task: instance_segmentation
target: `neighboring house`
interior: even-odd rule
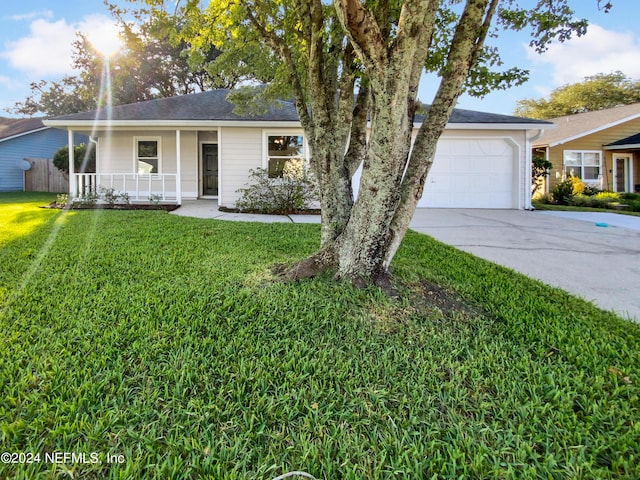
[[[30,118],[26,119],[3,119],[0,123],[0,191],[24,191],[24,172],[31,168],[31,163],[24,159],[31,158],[42,158],[51,159],[58,149],[68,144],[68,135],[61,131],[44,125],[42,118]],[[77,136],[74,141],[79,142],[87,137]]]
[[[569,175],[577,176],[585,183],[594,185],[601,189],[616,192],[627,192],[640,191],[640,103],[608,109],[572,115],[551,119],[556,128],[545,131],[541,137],[533,142],[534,155],[540,155],[551,161],[553,165],[546,188],[547,192]]]
[[[75,174],[71,176],[70,191],[77,197],[100,186],[128,193],[131,200],[148,201],[150,196],[179,204],[185,199],[208,198],[217,199],[220,206],[233,207],[239,196],[237,190],[248,184],[250,169],[265,167],[274,176],[281,175],[283,166],[288,162],[306,161],[310,154],[293,103],[283,101],[255,116],[235,115],[233,105],[227,101],[228,90],[215,90],[208,92],[154,100],[89,112],[52,118],[46,121],[46,125],[91,135],[97,143],[97,174]],[[548,122],[494,114],[455,110],[440,142],[433,167],[427,180],[425,193],[419,207],[530,208],[531,150],[530,138],[540,134],[541,129],[551,126]]]

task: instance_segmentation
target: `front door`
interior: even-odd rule
[[[613,157],[614,166],[613,164],[614,176],[614,191],[619,192],[631,192],[631,177],[630,173],[631,163],[631,155],[625,154],[618,154]]]
[[[202,144],[202,167],[203,189],[203,195],[208,196],[206,195],[218,196],[218,144]]]

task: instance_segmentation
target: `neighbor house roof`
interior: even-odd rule
[[[634,104],[596,111],[582,113],[550,119],[551,122],[555,125],[554,129],[546,130],[540,138],[533,143],[534,147],[546,146],[553,147],[615,126],[635,119],[640,118],[640,103]]]
[[[0,123],[0,143],[23,135],[46,129],[51,128],[43,124],[43,118],[28,118],[26,119],[3,119]]]
[[[613,150],[635,148],[640,148],[640,133],[633,135],[605,145],[604,150]]]
[[[220,89],[200,93],[157,99],[81,113],[55,117],[45,121],[47,125],[59,127],[85,127],[90,125],[120,127],[134,126],[142,124],[150,126],[188,126],[209,125],[213,122],[223,125],[246,124],[247,122],[260,123],[299,125],[299,119],[294,104],[288,101],[279,100],[275,106],[266,107],[263,112],[253,115],[241,115],[234,113],[234,105],[227,100],[229,90]],[[469,125],[484,126],[490,125],[494,128],[547,128],[553,125],[544,120],[525,119],[518,117],[459,109],[455,109],[448,124],[453,127],[459,125],[469,129]]]

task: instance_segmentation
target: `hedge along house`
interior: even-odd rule
[[[215,90],[207,92],[148,101],[90,112],[57,117],[46,121],[47,125],[67,130],[70,145],[75,131],[85,133],[97,143],[96,174],[70,174],[70,193],[76,199],[101,187],[127,193],[132,201],[159,199],[179,204],[185,199],[217,199],[220,206],[233,207],[239,195],[237,191],[248,184],[250,169],[267,168],[271,176],[279,176],[288,162],[307,162],[309,150],[293,103],[283,101],[254,116],[234,114],[234,105],[227,100],[229,90]],[[544,121],[462,110],[455,110],[441,140],[420,207],[530,208],[531,140],[551,125]]]
[[[584,113],[550,119],[556,128],[544,132],[542,136],[533,142],[534,154],[550,160],[553,166],[545,189],[548,193],[553,187],[571,175],[580,178],[583,182],[604,190],[616,192],[627,192],[640,191],[640,103]]]

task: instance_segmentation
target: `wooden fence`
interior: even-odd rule
[[[68,193],[69,187],[69,183],[68,176],[56,168],[52,159],[40,158],[26,158],[24,159],[32,165],[30,169],[24,172],[25,178],[25,191]]]

